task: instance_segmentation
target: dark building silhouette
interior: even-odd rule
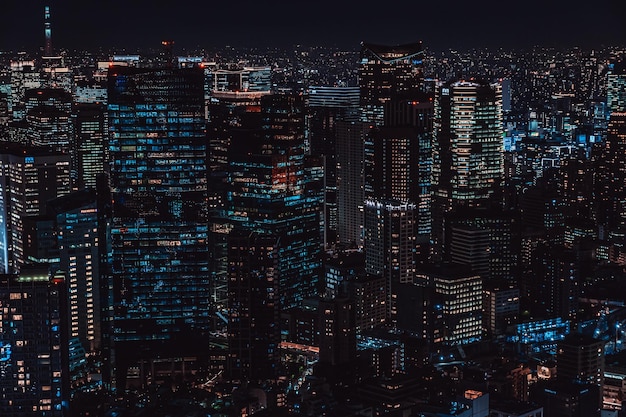
[[[244,382],[270,380],[276,377],[279,360],[278,353],[278,345],[280,341],[280,327],[278,297],[278,264],[277,251],[280,240],[269,235],[262,235],[242,229],[234,229],[228,236],[229,279],[228,285],[228,370],[231,379]]]
[[[53,148],[58,151],[66,152],[70,152],[72,141],[72,95],[63,89],[59,88],[40,88],[26,90],[25,94],[26,120],[28,124],[28,138],[31,145],[38,146],[48,146]],[[72,179],[75,180],[75,174]]]
[[[557,363],[557,377],[559,381],[570,382],[574,382],[582,384],[593,384],[599,386],[601,392],[603,387],[605,362],[604,353],[604,347],[605,343],[601,340],[578,333],[571,333],[558,343],[556,359]]]
[[[520,264],[521,236],[521,223],[519,211],[513,210],[504,210],[497,206],[492,207],[456,209],[450,212],[444,217],[445,227],[445,256],[449,261],[467,265],[482,277],[485,282],[492,281],[498,282],[503,280],[512,283],[516,283],[519,276],[518,269]]]
[[[339,365],[344,364],[353,360],[356,353],[356,339],[354,305],[352,301],[344,297],[340,297],[332,299],[321,299],[319,303],[318,309],[320,320],[320,362],[325,364],[334,365]]]
[[[534,264],[532,272],[532,276],[535,280],[530,293],[531,297],[538,302],[537,311],[551,318],[559,317],[565,320],[573,320],[577,318],[579,305],[578,300],[581,290],[580,263],[576,252],[563,246],[543,243],[537,246],[533,254]]]
[[[309,90],[308,101],[310,144],[310,151],[312,155],[324,157],[324,200],[325,245],[331,245],[337,242],[339,225],[338,202],[338,175],[339,149],[337,145],[337,123],[341,121],[346,122],[357,122],[359,109],[359,89],[355,87],[333,87],[311,86]]]

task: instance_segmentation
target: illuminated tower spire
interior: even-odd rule
[[[44,12],[45,44],[45,51],[44,55],[49,57],[53,55],[52,47],[51,28],[51,23],[50,6],[45,6]]]

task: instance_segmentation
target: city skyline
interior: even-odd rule
[[[0,414],[4,417],[168,416],[275,417],[439,416],[458,417],[626,417],[626,45],[616,5],[527,1],[516,11],[487,0],[471,3],[294,3],[167,3],[138,0],[81,3],[74,0],[35,0],[29,7],[7,0],[0,36]]]
[[[40,0],[34,3],[9,0],[2,5],[7,18],[0,29],[0,50],[36,50],[44,47],[44,6],[51,6],[53,47],[67,49],[115,48],[121,47],[130,49],[156,47],[163,38],[175,40],[177,48],[193,49],[224,46],[277,47],[299,44],[357,49],[361,41],[385,44],[400,44],[422,40],[427,48],[437,49],[485,47],[524,48],[536,45],[595,47],[625,43],[626,29],[620,24],[617,1],[601,3],[591,7],[585,2],[568,2],[561,0],[546,3],[535,0],[525,3],[523,8],[504,7],[494,0],[483,0],[468,6],[460,2],[403,4],[399,2],[385,3],[384,8],[377,2],[317,2],[313,5],[301,4],[282,4],[278,1],[259,3],[247,0],[236,3],[203,4],[195,2],[153,2],[138,0],[131,2],[81,2],[74,0],[62,2]]]

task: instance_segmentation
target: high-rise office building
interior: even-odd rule
[[[271,84],[271,67],[241,67],[237,65],[233,68],[221,68],[212,72],[212,79],[213,83],[212,88],[213,91],[242,92],[265,92],[270,90]]]
[[[359,73],[359,82],[361,106],[361,117],[363,121],[380,125],[383,121],[383,107],[385,103],[394,98],[411,98],[422,89],[423,77],[423,63],[424,49],[421,41],[416,43],[394,46],[380,45],[362,42],[361,47]]]
[[[504,334],[508,326],[516,323],[519,317],[520,309],[520,290],[513,284],[504,282],[499,284],[495,283],[489,284],[485,286],[483,308],[483,328],[493,336]]]
[[[355,313],[355,323],[357,333],[383,325],[386,319],[387,313],[386,307],[387,303],[387,283],[383,275],[373,275],[365,273],[365,255],[363,251],[356,249],[334,252],[327,258],[325,263],[326,273],[326,286],[324,295],[328,298],[347,296],[353,302]]]
[[[435,136],[433,146],[433,186],[436,198],[444,199],[448,207],[460,205],[467,206],[476,206],[490,199],[499,189],[503,175],[503,138],[501,100],[501,88],[499,84],[490,85],[484,82],[468,81],[458,81],[441,84],[437,90],[435,116]]]
[[[37,415],[55,417],[64,415],[68,404],[64,403],[70,395],[67,391],[69,378],[63,355],[67,355],[67,343],[64,326],[64,310],[65,284],[62,279],[51,278],[46,266],[33,268],[25,268],[17,275],[0,275],[0,412],[1,416],[16,417]]]
[[[279,323],[277,249],[280,241],[275,237],[237,228],[230,232],[228,239],[228,369],[231,379],[245,382],[271,380],[277,376],[278,354],[278,345],[280,341],[280,327]]]
[[[363,247],[364,193],[364,142],[371,129],[371,125],[361,122],[348,122],[340,121],[336,123],[337,173],[337,208],[338,222],[337,227],[338,239],[340,243],[358,247]]]
[[[615,112],[626,112],[626,62],[621,61],[610,64],[608,75],[607,73],[607,110],[610,115]]]
[[[117,384],[123,390],[126,367],[138,361],[155,359],[161,353],[166,359],[195,354],[202,344],[191,341],[203,336],[203,330],[209,327],[209,295],[206,142],[204,115],[204,77],[201,68],[173,69],[113,66],[109,71],[108,85],[110,136],[112,207],[113,222],[111,227],[114,348]]]
[[[384,104],[384,124],[374,129],[366,138],[364,144],[364,189],[365,199],[381,201],[391,199],[415,205],[416,211],[415,215],[416,253],[417,258],[424,260],[428,258],[431,229],[431,156],[433,103],[428,96],[415,94],[413,99],[392,99]]]
[[[616,111],[610,114],[606,141],[597,148],[598,152],[593,157],[594,170],[593,187],[594,194],[593,209],[595,220],[599,223],[605,225],[608,230],[619,230],[624,231],[626,227],[626,218],[624,214],[624,208],[626,208],[626,191],[623,186],[626,181],[626,170],[624,162],[626,161],[626,112]]]
[[[444,254],[451,262],[465,264],[482,277],[486,281],[507,281],[513,283],[517,282],[521,244],[521,224],[519,211],[506,210],[496,207],[489,208],[466,208],[452,211],[444,217],[445,227]]]
[[[66,194],[70,193],[70,159],[69,155],[56,152],[48,148],[24,147],[20,145],[7,143],[0,150],[0,269],[6,273],[17,272],[26,261],[24,254],[24,218],[45,214],[47,201]]]
[[[439,265],[426,265],[419,270],[416,275],[416,282],[420,285],[425,285],[434,289],[435,294],[441,297],[441,310],[443,326],[443,332],[442,343],[450,345],[470,343],[481,339],[482,335],[483,287],[483,282],[480,276],[474,273],[464,265],[443,263]]]
[[[11,97],[9,105],[13,120],[22,120],[26,115],[24,100],[25,92],[30,89],[40,88],[41,84],[41,79],[39,71],[35,68],[35,62],[31,60],[19,60],[11,62]]]
[[[70,93],[62,89],[50,88],[38,88],[25,91],[26,120],[28,125],[28,134],[29,142],[35,146],[48,146],[60,151],[69,152],[72,138],[72,125],[71,121],[72,109],[72,97]]]
[[[338,211],[338,180],[337,175],[338,167],[337,122],[341,121],[348,122],[358,122],[359,100],[359,87],[331,87],[313,86],[309,88],[308,101],[308,124],[310,140],[310,154],[324,157],[324,201],[325,245],[334,244],[338,239],[339,218]]]
[[[213,305],[216,310],[225,310],[227,305],[227,236],[231,226],[226,215],[226,195],[228,191],[229,150],[231,139],[234,133],[242,129],[247,129],[252,118],[257,124],[261,109],[261,97],[268,95],[270,91],[214,91],[211,82],[208,81],[205,66],[205,87],[210,89],[204,93],[209,95],[210,99],[207,108],[209,116],[209,122],[207,127],[208,143],[208,168],[209,174],[208,201],[210,213],[210,259],[211,281],[211,297]]]
[[[322,206],[319,191],[319,178],[312,178],[306,174],[312,171],[305,153],[304,126],[305,109],[303,96],[289,95],[270,95],[261,98],[261,110],[257,122],[251,121],[248,129],[242,128],[232,134],[229,149],[229,188],[227,206],[227,216],[232,225],[278,238],[279,242],[276,252],[278,258],[279,304],[282,309],[298,306],[301,301],[318,293],[322,274],[322,230],[320,220]]]
[[[107,161],[109,153],[107,135],[108,125],[106,115],[106,107],[101,104],[95,103],[80,103],[75,105],[73,122],[74,126],[73,130],[74,134],[72,150],[75,161],[77,176],[77,184],[78,188],[82,188],[86,187],[95,188],[97,176],[108,171]]]
[[[433,231],[436,247],[440,248],[443,238],[443,215],[454,208],[462,206],[467,207],[486,205],[497,196],[500,190],[503,177],[503,139],[501,97],[501,88],[499,84],[490,85],[484,82],[472,81],[453,81],[438,85],[436,94],[432,176],[433,198]]]
[[[365,271],[370,274],[383,276],[386,281],[387,305],[387,319],[392,320],[395,315],[394,300],[398,285],[413,282],[416,266],[415,254],[416,228],[416,204],[402,202],[395,200],[365,200]]]
[[[85,351],[93,352],[100,348],[100,271],[98,220],[98,208],[96,194],[94,189],[83,189],[55,199],[50,201],[48,205],[51,215],[55,216],[57,247],[58,247],[60,272],[65,274],[65,280],[68,292],[68,301],[69,337],[78,339]]]
[[[343,286],[347,295],[354,303],[355,315],[355,326],[357,335],[364,331],[384,325],[387,315],[387,283],[383,276],[377,275],[372,275],[363,273],[349,277],[344,281]]]

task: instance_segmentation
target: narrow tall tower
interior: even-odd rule
[[[44,55],[47,57],[53,56],[52,41],[51,25],[51,21],[50,6],[45,6],[44,11],[44,24],[45,42],[45,46]]]

